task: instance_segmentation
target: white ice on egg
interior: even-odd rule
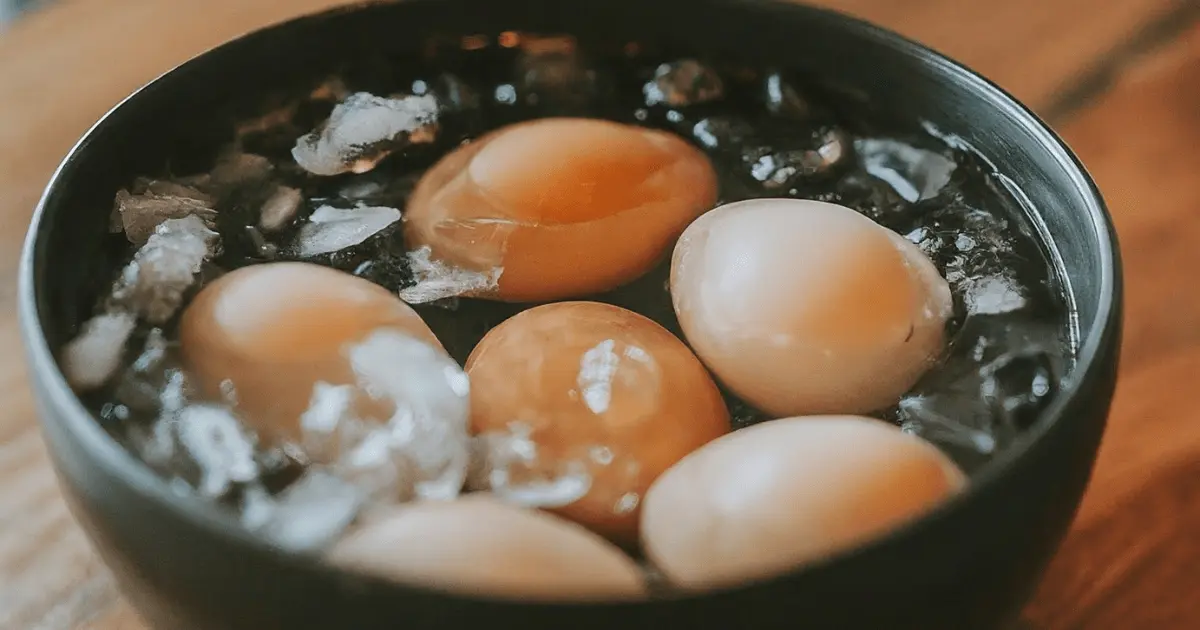
[[[469,407],[469,388],[466,375],[446,353],[424,341],[393,330],[381,329],[346,351],[361,388],[372,398],[395,403],[395,412],[384,425],[369,432],[355,449],[348,450],[350,465],[359,465],[380,453],[386,453],[410,474],[413,494],[422,499],[453,499],[461,491],[467,472],[469,453],[468,421]]]
[[[585,352],[581,357],[577,383],[587,407],[595,414],[603,414],[608,410],[612,395],[612,383],[619,366],[620,359],[614,351],[615,341],[608,338]]]
[[[398,209],[387,207],[372,207],[364,206],[348,209],[323,206],[313,212],[308,221],[301,229],[297,237],[297,253],[303,257],[310,257],[339,251],[359,244],[400,220],[401,213]]]
[[[349,172],[367,172],[393,149],[405,144],[427,143],[432,141],[436,133],[438,102],[433,95],[409,96],[398,98],[383,98],[363,92],[352,94],[335,107],[324,127],[298,139],[292,153],[293,157],[302,168],[316,175],[331,176]]]
[[[399,294],[401,299],[410,304],[420,304],[495,289],[503,272],[503,268],[496,268],[487,273],[472,271],[454,267],[432,259],[431,247],[425,246],[409,252],[407,256],[416,283],[412,286],[402,289]]]

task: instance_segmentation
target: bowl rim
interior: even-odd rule
[[[1066,142],[1029,108],[1004,89],[972,69],[927,46],[898,33],[842,11],[789,0],[710,0],[716,5],[791,13],[796,20],[822,15],[899,54],[922,59],[938,73],[964,85],[973,97],[1007,113],[1011,123],[1030,135],[1068,175],[1074,188],[1085,199],[1082,208],[1100,257],[1099,306],[1089,322],[1078,322],[1079,343],[1075,364],[1059,392],[1036,424],[974,472],[966,489],[921,516],[870,540],[781,574],[698,593],[674,593],[637,600],[602,599],[561,601],[461,594],[421,584],[391,582],[319,562],[312,554],[284,550],[240,527],[235,520],[221,517],[200,497],[177,494],[158,474],[104,431],[100,423],[68,385],[41,327],[35,281],[35,260],[48,202],[63,185],[65,168],[90,156],[86,147],[117,112],[135,102],[148,89],[167,80],[182,69],[202,64],[213,52],[254,35],[385,5],[432,3],[442,0],[359,0],[354,2],[275,21],[240,33],[198,53],[154,77],[114,105],[80,137],[55,169],[33,212],[20,255],[18,278],[18,317],[32,389],[41,389],[47,401],[45,414],[38,405],[38,424],[47,425],[49,414],[76,438],[92,457],[142,499],[164,506],[175,517],[189,522],[224,544],[252,548],[279,564],[351,580],[459,600],[531,607],[644,606],[667,601],[700,600],[768,585],[799,574],[813,572],[895,544],[994,486],[1023,456],[1059,426],[1080,392],[1083,384],[1094,379],[1112,358],[1103,352],[1119,338],[1123,306],[1122,264],[1116,232],[1106,203],[1092,176]]]

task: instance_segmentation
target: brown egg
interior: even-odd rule
[[[509,437],[494,443],[515,445],[509,461],[489,471],[481,486],[505,497],[518,497],[527,485],[550,483],[561,477],[582,478],[579,492],[562,500],[560,505],[542,505],[622,544],[636,544],[640,500],[654,479],[686,454],[729,431],[729,416],[721,396],[704,367],[680,340],[654,322],[628,310],[594,302],[566,302],[537,307],[520,313],[490,331],[469,357],[466,370],[471,380],[471,428],[476,435]],[[489,457],[502,459],[495,451]]]
[[[761,199],[728,204],[707,213],[689,226],[677,244],[672,261],[671,292],[682,329],[695,352],[724,384],[750,403],[775,416],[870,412],[894,404],[938,358],[943,348],[945,323],[953,310],[949,286],[917,246],[848,208],[822,202],[784,199]]]
[[[541,512],[511,506],[477,494],[450,502],[420,502],[389,510],[341,540],[328,554],[331,564],[380,576],[403,584],[432,587],[475,595],[548,600],[627,599],[643,596],[645,585],[641,570],[630,558],[602,538],[577,525]]]
[[[406,237],[411,247],[430,246],[434,259],[468,270],[488,272],[501,267],[497,290],[483,297],[509,301],[544,301],[578,296],[610,289],[641,276],[665,253],[689,222],[712,206],[717,196],[716,174],[704,154],[672,134],[601,120],[550,117],[509,126],[487,135],[447,155],[424,175],[409,201],[404,219]]]
[[[694,452],[660,477],[647,494],[643,510],[641,534],[645,554],[672,583],[690,590],[718,587],[769,577],[830,556],[880,536],[924,514],[962,488],[967,481],[959,469],[935,447],[882,421],[852,416],[814,416],[769,421],[728,435]]]
[[[297,440],[300,415],[310,406],[316,382],[333,385],[354,384],[356,379],[346,354],[347,347],[382,329],[393,330],[420,339],[442,351],[440,343],[416,312],[384,288],[352,275],[314,264],[287,262],[244,267],[226,274],[203,289],[183,313],[180,325],[181,351],[189,374],[209,397],[219,396],[226,380],[234,389],[237,405],[247,421],[271,438]],[[380,408],[378,414],[388,414],[391,410]]]

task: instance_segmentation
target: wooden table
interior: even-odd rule
[[[1097,178],[1112,207],[1125,256],[1128,305],[1122,381],[1094,480],[1073,530],[1025,617],[1032,629],[1187,630],[1200,628],[1200,331],[1200,75],[1200,2],[1193,0],[1045,0],[823,0],[825,4],[856,13],[933,45],[994,78],[1047,117],[1075,148]],[[0,416],[0,630],[144,630],[64,509],[38,433],[22,364],[15,317],[15,274],[19,245],[32,209],[53,168],[81,133],[109,107],[145,81],[190,56],[239,33],[296,14],[339,3],[333,0],[61,0],[0,34],[0,238],[0,390],[5,409]]]

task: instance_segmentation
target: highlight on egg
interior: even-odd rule
[[[641,569],[630,557],[597,535],[573,523],[542,512],[511,506],[479,493],[449,502],[431,501],[390,508],[377,513],[333,546],[325,557],[336,566],[376,575],[408,586],[431,587],[479,596],[562,601],[636,599],[645,595],[645,583]]]
[[[677,337],[646,317],[615,306],[592,302],[562,302],[531,308],[503,322],[487,334],[468,359],[466,369],[471,381],[471,429],[479,441],[482,468],[473,476],[475,489],[489,490],[505,499],[545,508],[581,524],[621,544],[636,545],[638,520],[643,494],[658,475],[693,450],[729,431],[728,409],[706,369]]]
[[[473,295],[507,301],[541,301],[565,299],[610,290],[643,274],[667,253],[688,223],[716,203],[717,178],[707,156],[677,136],[660,131],[597,119],[545,118],[503,127],[451,152],[425,173],[409,200],[404,218],[405,236],[411,249],[429,248],[433,260],[471,271],[499,274],[495,289],[475,291]]]
[[[696,450],[659,477],[646,496],[642,511],[641,540],[646,555],[673,586],[688,590],[704,590],[760,580],[803,567],[879,537],[917,519],[960,491],[967,484],[964,474],[936,447],[891,425],[875,419],[851,416],[814,416],[772,420],[729,434]]]
[[[673,252],[670,285],[673,303],[687,341],[718,379],[744,400],[775,416],[874,412],[895,403],[938,359],[944,347],[944,327],[954,308],[949,286],[928,258],[915,245],[849,208],[816,201],[788,199],[757,199],[726,204],[703,215],[686,228]]]

